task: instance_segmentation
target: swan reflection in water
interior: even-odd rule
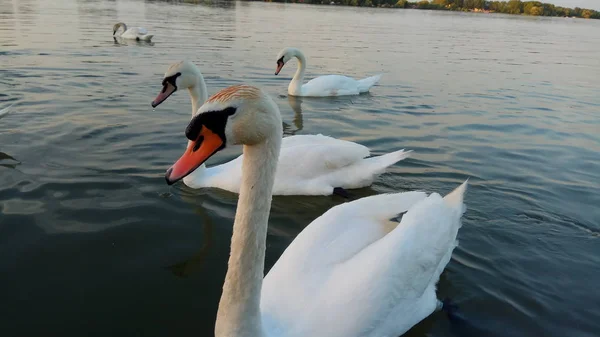
[[[283,129],[284,135],[288,136],[295,135],[299,131],[303,129],[302,102],[302,98],[288,95],[288,102],[290,106],[293,110],[295,114],[294,115],[293,123],[295,127],[293,130],[291,125],[283,121]]]
[[[113,36],[114,45],[119,46],[127,46],[131,45],[144,46],[154,46],[155,43],[150,41],[141,41],[124,39],[119,37]]]
[[[8,168],[15,169],[16,167],[17,166],[21,164],[18,160],[4,152],[0,152],[0,166]]]
[[[213,222],[207,214],[205,209],[200,206],[195,209],[195,213],[202,217],[203,229],[203,244],[195,254],[180,262],[167,267],[175,276],[182,278],[186,278],[191,275],[194,271],[199,270],[204,264],[207,256],[213,244]]]

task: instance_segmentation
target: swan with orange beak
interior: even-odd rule
[[[272,122],[263,119],[272,119],[271,115],[260,113],[266,109],[272,109],[275,104],[270,97],[262,95],[257,88],[245,85],[237,85],[222,90],[211,97],[201,106],[186,128],[185,134],[189,141],[187,148],[180,158],[167,172],[165,177],[168,184],[170,185],[184,178],[195,170],[216,153],[224,148],[229,144],[251,144],[255,142],[252,138],[260,138],[265,131],[262,125]],[[252,132],[240,132],[243,126],[249,124],[253,125]],[[283,136],[281,131],[279,137]]]
[[[260,111],[265,109],[266,103],[257,98],[242,100],[245,96],[250,95],[252,91],[243,86],[228,88],[208,98],[206,84],[200,70],[190,61],[182,61],[170,65],[162,79],[162,88],[152,103],[152,107],[156,107],[166,101],[176,92],[187,89],[192,102],[192,118],[186,134],[188,138],[188,147],[180,162],[173,166],[170,181],[175,182],[183,178],[183,183],[191,188],[218,188],[238,194],[242,184],[243,154],[232,160],[209,167],[203,164],[212,153],[231,142],[233,130],[248,128],[239,121],[250,121],[245,117],[241,117],[239,111],[257,105]],[[273,195],[327,195],[336,194],[346,197],[350,194],[344,189],[353,189],[368,186],[390,166],[410,156],[410,151],[398,150],[371,158],[370,149],[360,144],[323,135],[306,135],[302,134],[283,138],[273,190]],[[248,114],[256,117],[258,121],[263,121],[262,114],[254,112]]]

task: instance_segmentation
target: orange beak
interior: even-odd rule
[[[153,108],[154,108],[160,104],[164,101],[173,93],[177,90],[177,87],[176,87],[170,83],[167,82],[163,87],[163,88],[152,103],[151,104]]]
[[[217,135],[205,126],[202,126],[201,132],[195,141],[190,141],[186,150],[180,158],[172,167],[167,170],[165,177],[167,184],[171,185],[184,178],[191,173],[201,165],[209,158],[224,147],[224,143],[220,136]]]
[[[277,65],[275,73],[275,75],[278,75],[282,68],[283,68],[284,64],[285,63],[281,60],[279,60],[278,62],[277,60]]]

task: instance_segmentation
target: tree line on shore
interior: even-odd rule
[[[433,10],[468,11],[485,11],[509,14],[518,14],[536,16],[574,17],[590,19],[600,19],[600,12],[591,9],[575,8],[567,8],[537,1],[522,1],[518,0],[500,1],[470,0],[423,0],[414,2],[406,0],[263,0],[270,2],[288,2],[318,4],[333,4],[351,6],[378,7],[384,7],[407,8]]]

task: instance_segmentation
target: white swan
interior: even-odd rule
[[[384,172],[386,168],[410,156],[411,151],[400,150],[375,157],[370,157],[370,150],[363,145],[322,135],[295,135],[283,139],[273,194],[278,195],[330,195],[334,192],[346,196],[344,189],[351,189],[369,186],[377,176]],[[152,103],[153,108],[157,106],[179,89],[188,89],[192,103],[192,117],[207,97],[207,91],[205,81],[198,67],[186,60],[170,65],[164,76],[162,84],[163,88]],[[243,154],[234,160],[207,168],[204,164],[184,179],[184,183],[191,188],[217,187],[238,194],[241,186]]]
[[[242,180],[233,230],[228,268],[218,309],[215,331],[215,337],[245,336],[250,337],[398,337],[427,316],[444,305],[436,299],[435,287],[441,273],[451,258],[464,209],[463,200],[467,182],[443,198],[438,193],[411,192],[371,196],[333,207],[306,227],[294,240],[263,279],[267,227],[281,141],[282,124],[277,104],[260,89],[243,84],[222,90],[209,98],[189,124],[185,132],[190,143],[184,154],[166,173],[167,184],[173,184],[221,149],[232,144],[244,144]],[[399,224],[388,219],[403,214]]]
[[[148,34],[148,32],[145,28],[139,27],[134,27],[128,28],[126,24],[122,22],[118,22],[113,27],[113,36],[115,36],[126,39],[130,39],[140,41],[151,41],[154,35]],[[123,28],[123,32],[119,32],[119,28]]]
[[[284,65],[294,57],[298,58],[298,67],[296,72],[288,87],[288,94],[295,96],[309,96],[316,97],[335,96],[356,95],[366,92],[380,80],[381,74],[359,80],[340,75],[328,75],[317,77],[304,84],[303,84],[306,67],[306,59],[303,53],[299,49],[290,47],[282,49],[277,57],[277,67],[274,75],[278,75]]]

